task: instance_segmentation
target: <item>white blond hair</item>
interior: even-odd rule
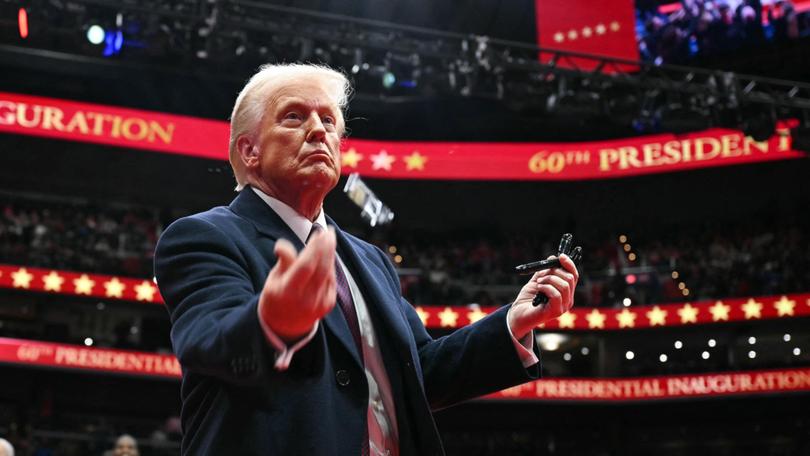
[[[230,121],[229,159],[237,182],[236,190],[241,191],[247,183],[247,171],[242,160],[237,147],[237,142],[240,137],[250,134],[257,133],[271,95],[281,84],[298,80],[305,77],[316,78],[341,111],[345,110],[351,90],[351,85],[343,74],[324,65],[306,64],[268,64],[260,67],[259,71],[251,77],[238,96],[235,102]]]

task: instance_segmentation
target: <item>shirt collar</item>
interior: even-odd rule
[[[304,244],[305,244],[314,223],[309,220],[287,204],[266,194],[253,186],[249,187],[280,217]],[[326,229],[326,220],[324,211],[322,209],[314,222]]]

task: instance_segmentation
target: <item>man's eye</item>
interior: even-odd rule
[[[322,121],[323,123],[333,125],[336,123],[334,117],[330,116],[325,116]]]
[[[289,119],[292,120],[301,120],[301,116],[299,113],[295,112],[288,112],[284,117],[285,120]]]

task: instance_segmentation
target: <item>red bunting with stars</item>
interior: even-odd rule
[[[0,265],[0,288],[5,288],[68,295],[116,299],[158,304],[164,303],[157,288],[151,280],[96,274],[10,265]]]
[[[680,326],[810,316],[810,293],[803,293],[694,302],[634,306],[621,309],[589,308],[575,308],[557,319],[543,324],[540,328],[560,330],[614,330]],[[157,287],[152,280],[30,267],[0,264],[0,288],[78,296],[83,296],[159,304],[164,303]],[[482,307],[472,306],[416,306],[416,311],[425,326],[431,329],[456,329],[478,321],[497,310],[495,306]]]

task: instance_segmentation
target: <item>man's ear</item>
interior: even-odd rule
[[[248,136],[242,136],[237,139],[236,146],[240,159],[245,168],[251,169],[258,165],[260,152],[258,147],[252,139]]]

